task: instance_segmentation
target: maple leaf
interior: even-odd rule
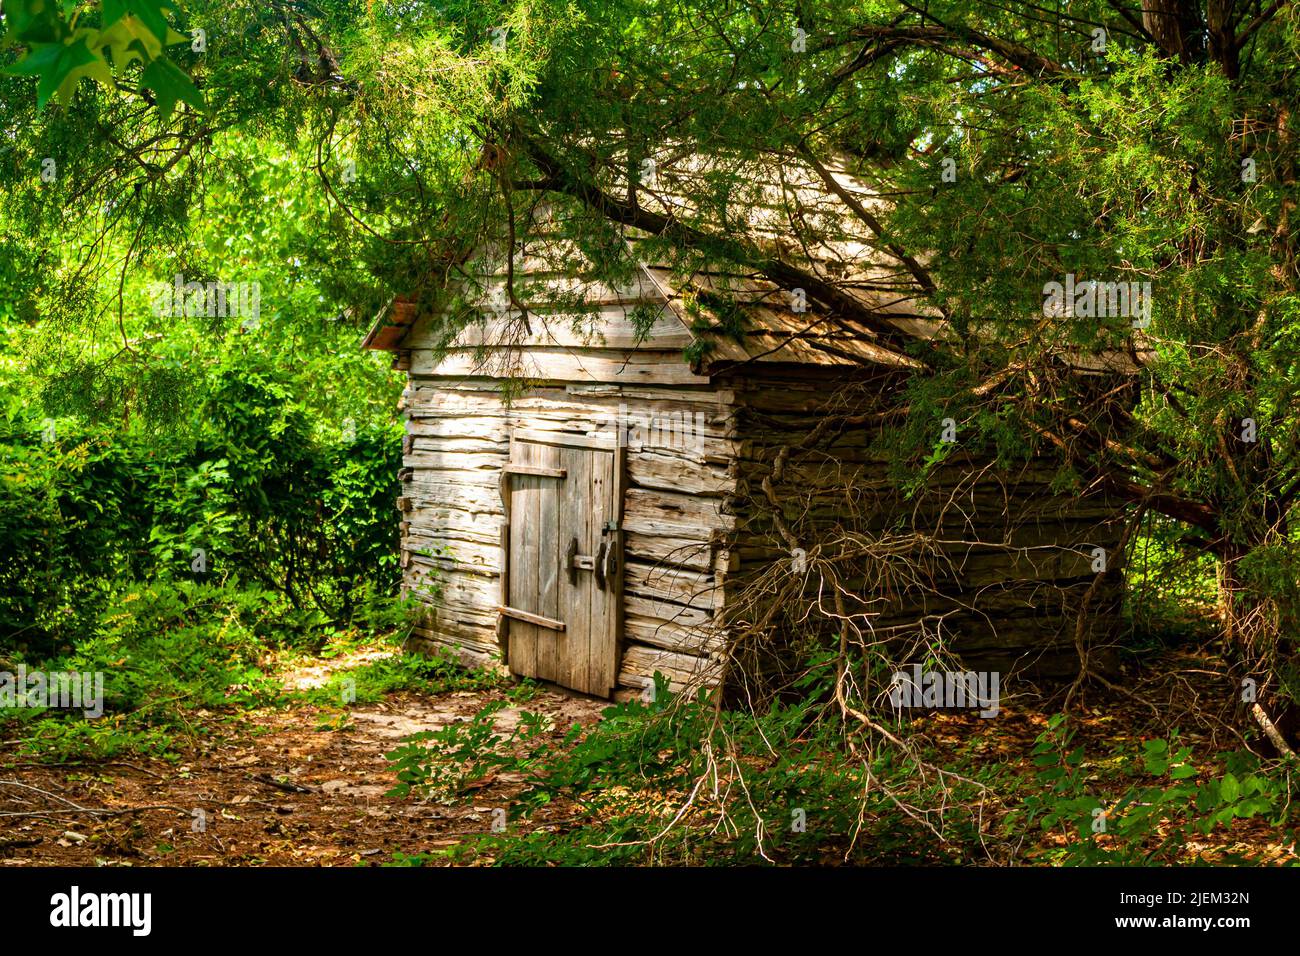
[[[38,77],[37,91],[38,109],[42,108],[70,77],[77,77],[98,59],[86,43],[86,37],[82,35],[63,43],[34,44],[25,57],[3,71],[12,75]]]

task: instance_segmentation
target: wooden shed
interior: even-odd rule
[[[1119,623],[1119,575],[1105,561],[1121,541],[1120,508],[1100,497],[1053,493],[1054,467],[1034,461],[1008,471],[953,444],[923,487],[903,486],[881,442],[881,396],[901,387],[921,364],[891,342],[944,335],[941,318],[924,306],[913,263],[862,231],[887,205],[843,164],[811,168],[785,157],[766,169],[742,159],[675,151],[659,159],[653,183],[614,182],[610,189],[660,225],[659,235],[589,218],[591,210],[538,206],[503,238],[456,262],[429,301],[394,300],[365,337],[365,348],[394,351],[394,364],[408,373],[401,515],[404,588],[429,604],[415,637],[428,648],[450,647],[463,658],[604,697],[641,693],[659,671],[678,689],[776,666],[804,636],[849,613],[859,636],[885,647],[892,662],[935,661],[954,651],[969,666],[1061,676],[1104,660]],[[765,259],[759,268],[729,264],[730,233],[742,232]],[[717,239],[723,254],[672,241],[675,223]],[[1124,373],[1096,356],[1080,356],[1073,373],[1106,377]],[[846,606],[828,608],[827,573]],[[707,214],[692,208],[688,195],[712,196]]]
[[[917,520],[917,500],[902,496],[873,446],[870,425],[807,447],[843,385],[894,388],[909,363],[871,340],[788,308],[787,291],[742,275],[696,274],[683,284],[666,269],[645,265],[622,287],[579,281],[531,262],[527,333],[505,327],[522,316],[499,299],[484,306],[485,318],[447,342],[436,315],[417,320],[413,303],[394,302],[366,339],[366,347],[391,350],[410,377],[403,399],[406,428],[401,515],[404,588],[429,603],[416,635],[424,647],[451,647],[467,662],[508,667],[511,672],[603,697],[642,692],[661,671],[675,688],[718,681],[727,652],[727,602],[742,582],[775,565],[797,574],[800,555],[748,504],[757,490],[830,528],[848,518],[843,488],[856,489],[855,521],[886,530]],[[1118,586],[1109,580],[1098,593],[1094,555],[1118,539],[1112,506],[1048,492],[1051,469],[1028,467],[1011,476],[957,453],[938,472],[960,505],[934,525],[952,530],[936,579],[947,585],[862,596],[880,631],[922,636],[938,629],[968,661],[1010,672],[1028,665],[1068,670],[1075,655],[1076,616],[1087,599],[1091,639],[1115,629]],[[700,305],[722,290],[748,319],[742,335],[725,334]],[[587,308],[575,314],[569,304],[576,285]],[[898,320],[924,320],[895,303]]]

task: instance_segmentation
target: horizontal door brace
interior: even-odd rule
[[[498,606],[496,611],[503,616],[518,620],[551,630],[559,632],[566,632],[566,625],[562,622],[524,611],[506,606]]]
[[[505,467],[505,473],[542,477],[551,477],[561,479],[567,478],[567,470],[539,466],[509,463]]]

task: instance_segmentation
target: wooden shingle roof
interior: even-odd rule
[[[700,376],[748,362],[916,367],[921,363],[879,344],[877,334],[827,312],[798,289],[785,289],[768,280],[715,265],[712,271],[686,272],[654,259],[643,261],[633,290],[611,290],[594,281],[579,293],[599,320],[586,323],[537,295],[526,296],[530,331],[523,336],[516,309],[505,314],[483,301],[482,311],[493,315],[469,325],[445,346],[454,349],[533,346],[568,348],[680,349],[692,372]],[[898,263],[861,239],[861,224],[843,222],[844,207],[812,170],[787,163],[774,182],[756,169],[738,177],[747,190],[735,199],[747,233],[775,246],[798,267],[825,278],[891,324],[911,333],[931,334],[939,323],[917,305],[910,279],[899,274]],[[661,171],[662,187],[644,190],[639,200],[645,207],[675,218],[689,218],[687,179],[717,175],[713,163],[680,156]],[[541,288],[556,290],[556,300],[572,296],[577,281],[560,290],[564,275],[547,276],[561,262],[572,263],[576,275],[584,265],[569,248],[541,250],[517,251],[513,272],[517,282],[540,279]],[[385,350],[400,349],[415,321],[413,310],[399,299],[380,315],[362,347]],[[643,339],[630,334],[632,312],[647,305],[666,305],[665,315]],[[877,205],[880,201],[844,172],[835,171],[838,186],[853,190],[858,203]],[[788,241],[796,220],[805,228],[811,223],[818,242],[794,247]],[[475,277],[485,287],[505,283],[499,263],[494,275]],[[640,239],[629,235],[629,247],[636,258]],[[574,331],[588,330],[585,339]]]

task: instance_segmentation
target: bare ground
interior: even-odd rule
[[[506,807],[523,781],[506,773],[474,783],[475,797],[470,806],[450,806],[386,796],[396,781],[385,756],[407,735],[465,721],[492,700],[504,698],[500,691],[458,691],[435,696],[397,693],[377,704],[355,706],[346,729],[321,727],[335,712],[309,706],[252,713],[243,731],[218,723],[196,727],[199,745],[180,762],[138,757],[81,765],[41,766],[10,757],[0,763],[0,815],[0,837],[0,865],[294,865],[350,865],[387,862],[397,850],[408,854],[442,848],[491,829],[494,809]],[[575,723],[591,724],[606,702],[541,690],[525,709],[550,716],[557,741]],[[331,669],[325,664],[290,676],[291,685],[308,688]],[[511,706],[500,712],[497,729],[508,730],[523,708]],[[530,823],[530,830],[548,826],[545,810]]]

